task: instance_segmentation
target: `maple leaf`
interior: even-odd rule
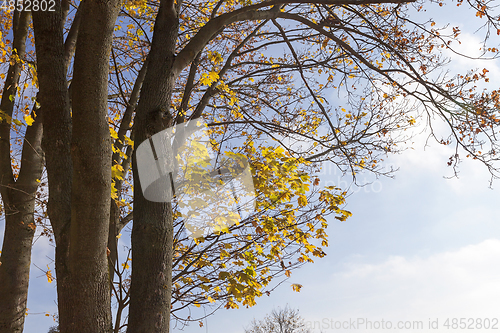
[[[24,118],[25,121],[28,126],[32,126],[33,122],[34,124],[34,119],[30,116],[32,115],[25,115]]]
[[[204,84],[202,85],[210,86],[211,84],[219,79],[219,77],[218,73],[212,71],[208,73],[203,73],[202,77],[200,79],[200,83]]]
[[[54,279],[52,275],[51,270],[50,270],[48,265],[47,264],[47,269],[48,269],[46,273],[45,274],[49,283],[53,283],[52,282]]]

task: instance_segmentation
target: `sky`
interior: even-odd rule
[[[346,207],[354,215],[344,223],[331,219],[328,229],[330,247],[326,250],[327,256],[297,270],[270,297],[262,296],[254,307],[235,310],[220,310],[205,320],[202,328],[196,323],[182,329],[178,328],[172,332],[199,333],[216,332],[243,333],[253,319],[262,319],[275,308],[288,306],[297,309],[307,325],[315,333],[386,331],[397,332],[433,332],[448,328],[455,332],[488,331],[500,328],[500,232],[499,214],[500,182],[494,182],[490,188],[490,175],[487,169],[477,161],[465,160],[460,164],[458,177],[450,178],[454,172],[447,165],[448,158],[454,154],[454,149],[426,140],[428,132],[414,137],[407,150],[386,160],[386,168],[399,168],[394,179],[386,178],[374,179],[368,175],[361,175],[361,181],[373,182],[362,188],[353,188]],[[442,9],[427,12],[439,25],[462,26],[462,45],[456,45],[456,49],[470,55],[479,55],[480,34],[474,34],[478,20],[471,19],[472,12],[465,19],[452,6]],[[496,62],[465,59],[448,53],[452,58],[450,72],[487,67],[492,79],[490,88],[500,86],[500,71]],[[325,166],[321,179],[326,185],[346,186],[351,182],[332,167]],[[292,282],[304,285],[300,293],[294,292],[291,287]],[[444,124],[436,124],[436,131],[445,130]]]
[[[311,325],[317,324],[314,332],[330,332],[369,331],[361,324],[358,329],[335,329],[335,323],[361,319],[372,322],[391,321],[394,327],[388,331],[403,332],[394,328],[399,321],[422,322],[425,326],[419,332],[432,332],[428,327],[429,319],[441,325],[449,318],[491,319],[500,317],[500,226],[498,219],[500,211],[498,186],[489,187],[489,174],[483,166],[473,161],[464,161],[460,166],[459,179],[445,179],[452,172],[446,164],[450,152],[447,148],[432,145],[424,150],[420,142],[415,144],[415,148],[388,160],[400,168],[394,179],[380,179],[349,197],[347,207],[354,215],[345,222],[332,221],[328,229],[330,243],[326,257],[299,269],[269,297],[263,296],[252,309],[221,310],[205,321],[208,328],[192,325],[182,331],[189,333],[222,332],[243,333],[253,318],[262,318],[274,308],[288,306],[299,309],[302,317]],[[299,283],[303,285],[300,293],[292,292],[291,283]],[[341,179],[339,174],[325,174],[324,179]]]
[[[389,156],[385,166],[399,168],[394,179],[386,178],[374,179],[367,175],[360,175],[373,183],[362,188],[353,188],[345,208],[354,214],[344,223],[331,218],[328,230],[330,246],[325,250],[327,256],[297,270],[272,293],[257,300],[257,305],[248,309],[228,310],[222,309],[206,319],[202,328],[196,323],[182,329],[174,328],[171,332],[200,333],[242,333],[254,318],[261,319],[274,308],[288,306],[299,310],[301,316],[315,333],[386,331],[399,332],[433,332],[446,329],[447,318],[452,332],[471,331],[451,328],[462,318],[466,326],[474,327],[474,331],[492,331],[478,328],[480,324],[500,329],[500,213],[500,182],[496,181],[489,187],[490,176],[486,168],[477,161],[465,160],[459,165],[459,178],[447,178],[454,174],[446,162],[454,152],[452,148],[431,142],[426,146],[426,135],[415,136],[404,153]],[[45,332],[55,323],[52,315],[57,312],[55,282],[49,283],[42,269],[53,266],[53,247],[44,239],[39,239],[34,245],[25,333]],[[450,71],[487,66],[492,77],[500,77],[498,66],[493,62],[479,63],[454,57]],[[346,185],[351,182],[332,167],[326,166],[320,180],[326,185]],[[462,48],[472,52],[476,49],[479,38],[464,32]],[[461,19],[449,12],[436,18],[438,24]],[[304,286],[299,293],[292,291],[292,283],[299,283]],[[498,87],[500,82],[492,79],[492,87]],[[4,226],[0,223],[0,243]],[[451,26],[464,23],[457,20]]]

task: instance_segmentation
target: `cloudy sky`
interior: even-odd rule
[[[500,211],[498,185],[488,189],[489,175],[485,168],[471,160],[461,163],[459,179],[444,179],[452,173],[445,163],[451,152],[446,147],[430,146],[424,151],[422,142],[416,142],[414,149],[389,159],[400,168],[394,179],[381,179],[351,195],[347,208],[353,213],[353,217],[344,222],[333,221],[329,226],[330,244],[326,257],[297,271],[270,297],[263,297],[253,309],[221,310],[206,321],[208,332],[223,332],[242,333],[252,318],[261,318],[275,307],[289,306],[300,309],[301,316],[312,325],[318,321],[315,332],[351,331],[352,329],[331,329],[331,322],[363,319],[374,322],[384,320],[393,322],[392,332],[399,321],[422,322],[425,326],[419,331],[428,332],[428,322],[437,320],[441,330],[447,318],[500,318],[500,224],[498,218]],[[183,332],[194,333],[207,333],[206,327],[192,325]],[[301,283],[303,287],[300,293],[292,292],[291,283]],[[340,175],[330,174],[325,179],[340,179]]]
[[[463,318],[468,331],[473,328],[477,331],[489,331],[493,328],[500,329],[500,232],[499,214],[500,185],[497,181],[489,188],[490,175],[485,167],[475,161],[465,160],[459,165],[459,178],[448,179],[453,173],[446,163],[454,152],[452,147],[446,147],[430,141],[426,144],[427,135],[423,133],[413,139],[407,151],[387,159],[387,168],[393,166],[399,169],[394,179],[373,179],[366,175],[366,180],[374,183],[363,188],[353,188],[353,193],[348,199],[347,207],[354,215],[345,222],[332,220],[328,229],[330,244],[326,257],[298,270],[269,297],[262,297],[256,306],[250,309],[220,310],[206,320],[202,328],[195,324],[175,332],[197,333],[214,332],[243,333],[253,318],[261,319],[274,308],[288,306],[298,309],[306,322],[317,333],[383,330],[395,332],[431,332],[446,329],[446,319],[452,331],[461,332],[459,325],[453,327],[454,318]],[[457,49],[470,55],[479,55],[481,34],[474,35],[478,21],[471,11],[466,17],[451,5],[444,9],[433,8],[434,12],[424,14],[434,18],[438,25],[462,26],[461,44]],[[500,78],[500,71],[496,62],[465,59],[449,54],[452,58],[451,72],[488,67],[492,78]],[[339,185],[350,182],[332,168],[326,167],[321,180]],[[303,287],[300,293],[292,292],[291,283],[301,283]],[[500,86],[500,79],[492,79],[490,89]],[[436,125],[438,131],[445,126]],[[489,323],[491,328],[482,330]]]
[[[443,331],[446,319],[465,318],[468,325],[479,318],[483,321],[487,318],[500,329],[500,209],[500,182],[493,183],[493,189],[489,188],[490,177],[486,168],[474,161],[464,160],[459,167],[459,178],[445,179],[453,173],[446,163],[453,149],[432,143],[425,148],[425,135],[416,136],[408,150],[399,155],[391,156],[385,163],[400,168],[393,179],[370,179],[374,183],[363,188],[354,188],[346,208],[354,215],[344,223],[332,219],[328,230],[330,241],[327,256],[294,272],[270,297],[263,296],[252,309],[220,310],[204,321],[204,328],[194,324],[182,330],[187,333],[202,333],[211,332],[242,333],[253,318],[261,318],[275,307],[289,306],[300,310],[301,316],[314,328],[314,332],[336,332],[365,331],[369,322],[376,327],[384,321],[384,327],[393,332],[413,331],[424,332],[438,331],[429,327],[429,323]],[[48,263],[52,268],[53,248],[41,238],[34,246],[28,309],[25,332],[46,332],[54,323],[51,315],[57,312],[55,301],[55,283],[49,284],[43,272],[35,266],[45,269]],[[479,63],[455,57],[451,70],[489,67],[491,76],[500,77],[498,67],[494,62]],[[327,167],[321,181],[332,181],[337,185],[348,181],[332,168]],[[471,34],[463,34],[463,49],[475,52],[479,38]],[[438,24],[461,19],[451,13],[445,15],[435,14]],[[300,293],[292,292],[291,283],[301,283],[303,287]],[[360,323],[357,327],[335,328],[350,322]],[[398,330],[397,325],[421,325],[421,326]],[[0,223],[0,243],[4,226]],[[451,26],[464,25],[459,20]],[[183,332],[177,328],[172,332]]]

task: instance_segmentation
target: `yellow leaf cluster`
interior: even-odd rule
[[[207,86],[211,86],[212,83],[217,81],[219,78],[218,72],[212,71],[208,73],[203,73],[201,78],[200,79],[200,83]]]

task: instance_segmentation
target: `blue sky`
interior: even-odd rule
[[[447,147],[432,145],[424,150],[420,141],[414,148],[391,158],[389,162],[400,167],[394,179],[378,179],[373,185],[360,189],[349,198],[347,207],[354,215],[345,222],[333,221],[328,228],[330,243],[326,257],[295,271],[270,297],[263,296],[252,309],[220,310],[206,320],[206,326],[201,328],[195,323],[183,330],[187,333],[202,333],[209,332],[241,333],[253,318],[261,318],[275,307],[291,306],[299,309],[303,318],[310,322],[364,318],[373,321],[423,321],[426,325],[429,318],[438,318],[443,322],[447,317],[484,318],[499,318],[500,300],[500,226],[499,188],[489,189],[489,174],[483,166],[467,159],[460,165],[460,179],[444,179],[452,173],[446,163],[449,152]],[[44,312],[55,313],[55,283],[49,284],[41,271],[32,266],[32,278],[30,288],[29,314],[26,321],[26,332],[43,332],[53,324],[52,317],[44,317]],[[33,262],[43,269],[53,255],[50,247],[40,241],[34,247]],[[333,171],[321,177],[338,181],[341,176]],[[301,283],[303,287],[300,293],[292,291],[291,283]],[[335,330],[323,329],[325,333]]]
[[[390,156],[386,161],[387,165],[399,168],[394,178],[371,179],[369,175],[360,175],[374,183],[363,188],[354,188],[346,208],[354,214],[345,223],[332,219],[328,231],[331,245],[326,250],[327,256],[294,272],[270,297],[263,296],[252,309],[220,310],[205,320],[205,326],[201,328],[195,323],[182,331],[188,333],[204,333],[209,332],[242,333],[253,318],[261,318],[275,307],[289,306],[300,310],[302,316],[308,323],[320,322],[323,332],[347,332],[353,329],[333,329],[331,323],[362,319],[373,322],[392,321],[392,332],[412,331],[425,332],[438,331],[428,329],[428,322],[437,320],[441,331],[447,318],[500,318],[500,225],[498,221],[500,214],[500,182],[493,182],[493,189],[489,188],[490,175],[484,166],[472,160],[464,160],[459,167],[459,178],[445,179],[453,173],[446,163],[454,152],[452,147],[445,147],[432,142],[425,147],[425,133],[415,137],[402,154]],[[41,239],[34,245],[27,319],[24,332],[45,332],[55,324],[51,316],[57,312],[55,282],[49,284],[43,272],[33,265],[45,269],[48,263],[52,268],[53,248],[45,239]],[[500,71],[494,62],[475,62],[454,56],[450,71],[488,67],[492,78],[500,77]],[[332,168],[327,167],[322,177],[323,182],[333,181],[337,185],[351,182]],[[478,48],[479,37],[464,33],[462,49],[472,52]],[[402,330],[393,328],[400,321],[421,321],[425,328],[418,330]],[[437,23],[446,23],[450,17],[460,20],[460,16],[436,14]],[[303,287],[300,293],[292,292],[291,283],[301,283]],[[500,79],[491,81],[491,88],[499,87]],[[4,224],[0,224],[0,242],[2,241]],[[450,26],[463,25],[463,22],[452,22]],[[468,31],[475,31],[470,24]],[[367,331],[361,327],[357,331]]]

